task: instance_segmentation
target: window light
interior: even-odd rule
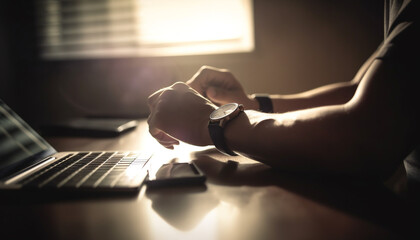
[[[42,57],[48,59],[142,56],[169,56],[247,52],[254,50],[252,0],[109,0],[40,0],[38,4],[38,27]]]

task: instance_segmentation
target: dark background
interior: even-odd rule
[[[326,0],[319,1],[307,0],[266,0],[254,1],[255,50],[250,53],[226,54],[192,56],[137,58],[138,57],[81,60],[41,60],[37,46],[35,12],[35,0],[5,0],[0,8],[0,98],[17,111],[22,117],[35,126],[71,117],[83,116],[140,117],[148,115],[146,100],[149,94],[176,81],[187,81],[203,64],[230,69],[243,84],[248,93],[260,92],[286,94],[299,92],[330,83],[350,80],[366,58],[373,52],[381,41],[383,36],[383,1],[344,0],[340,1]]]

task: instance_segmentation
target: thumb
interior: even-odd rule
[[[206,92],[207,97],[213,102],[215,103],[222,104],[229,102],[229,96],[231,99],[229,92],[224,89],[221,88],[209,87]]]

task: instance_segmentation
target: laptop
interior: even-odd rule
[[[44,139],[0,99],[0,191],[29,190],[34,191],[45,190],[49,191],[92,192],[137,192],[147,176],[148,162],[151,157],[150,153],[134,151],[102,151],[58,152]]]

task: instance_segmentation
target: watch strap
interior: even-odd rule
[[[258,101],[259,105],[259,110],[266,113],[273,113],[273,106],[272,101],[268,94],[254,94],[254,98]]]
[[[224,128],[220,126],[217,122],[209,122],[208,127],[210,136],[216,148],[223,153],[224,153],[231,156],[237,156],[237,154],[235,153],[227,146],[224,135]]]

